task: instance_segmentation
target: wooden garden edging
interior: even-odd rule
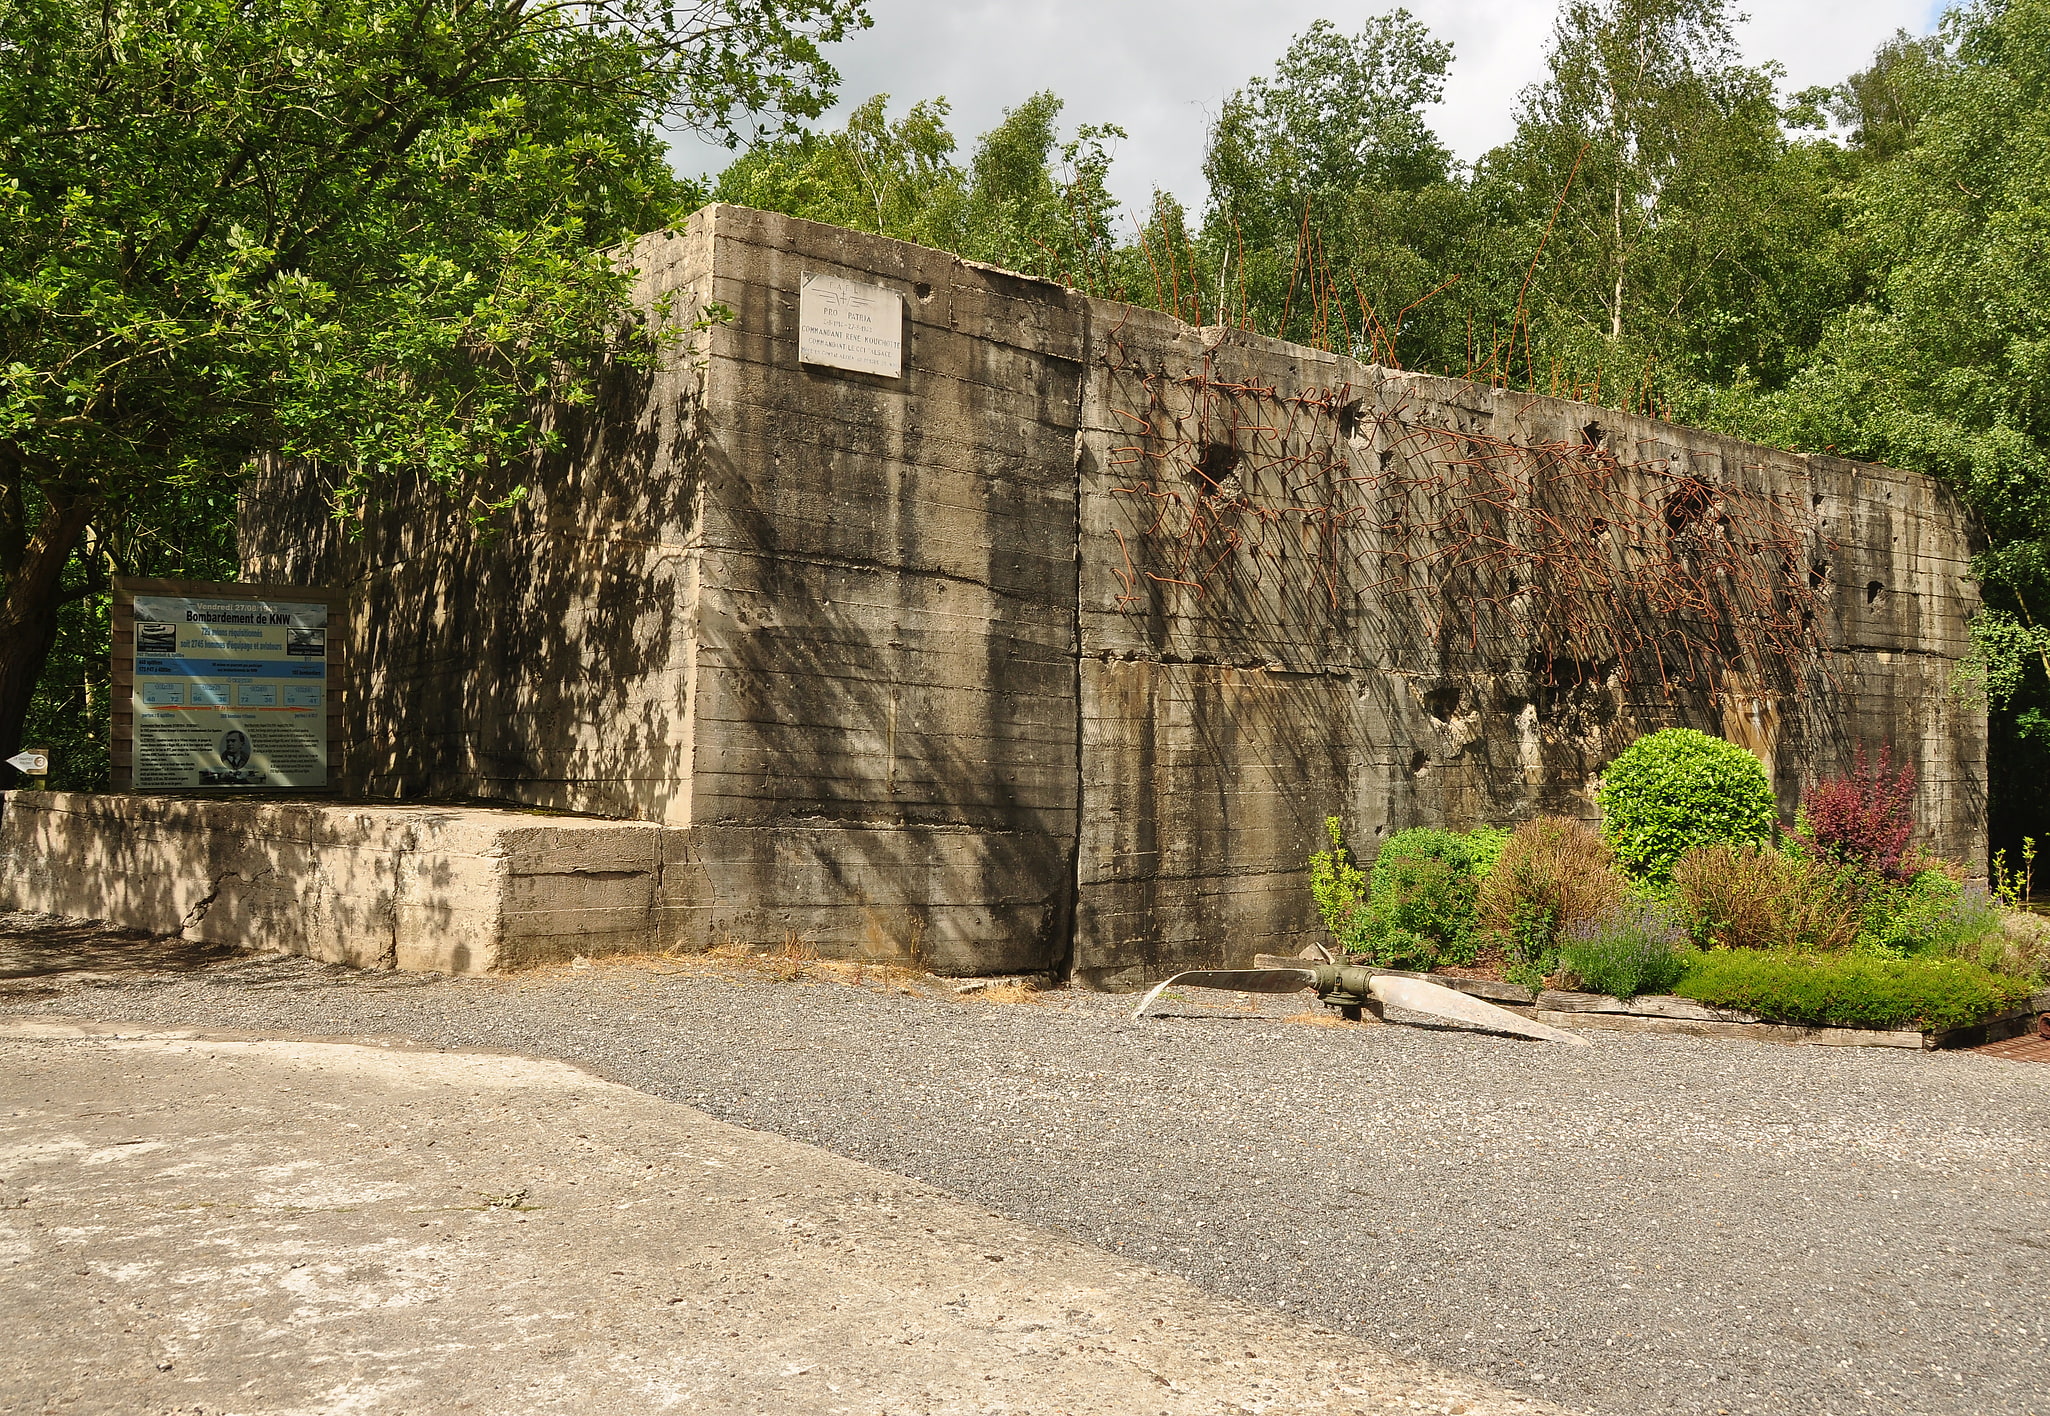
[[[1970,1047],[2020,1036],[2032,1030],[2037,1015],[2050,1011],[2050,989],[2035,994],[2026,1007],[1954,1029],[1920,1031],[1805,1026],[1772,1021],[1749,1013],[1714,1008],[1676,996],[1646,995],[1622,1001],[1608,995],[1548,990],[1537,991],[1500,981],[1378,968],[1371,971],[1418,978],[1476,996],[1551,1025],[1566,1028],[1596,1027],[1624,1031],[1833,1046],[1872,1046],[1930,1050]]]

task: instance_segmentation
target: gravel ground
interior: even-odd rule
[[[1779,1046],[1594,1032],[1586,1049],[1395,1026],[1311,1027],[1286,1019],[1302,1002],[1195,995],[1161,1020],[1128,1021],[1132,999],[1061,991],[1003,1004],[927,982],[800,965],[638,960],[489,980],[362,973],[294,960],[198,957],[169,945],[114,940],[0,916],[0,1013],[359,1036],[567,1058],[634,1087],[932,1183],[999,1212],[1142,1258],[1198,1284],[1591,1411],[2050,1414],[2050,1148],[2050,1067],[1972,1055]]]

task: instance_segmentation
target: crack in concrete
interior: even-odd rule
[[[207,893],[192,905],[181,918],[178,928],[180,934],[198,926],[209,914],[228,880],[242,880],[252,885],[267,877],[276,874],[275,870],[265,869],[245,878],[240,871],[229,870],[211,879]]]

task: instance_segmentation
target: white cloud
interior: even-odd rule
[[[953,128],[965,155],[975,137],[1032,92],[1051,88],[1066,101],[1065,122],[1114,122],[1130,135],[1118,148],[1112,183],[1122,201],[1141,206],[1158,185],[1193,205],[1202,199],[1201,155],[1208,118],[1224,95],[1256,73],[1267,72],[1295,35],[1322,16],[1351,31],[1391,4],[1271,0],[1251,5],[1213,0],[870,0],[876,25],[830,54],[843,76],[843,103],[826,122],[876,93],[889,92],[893,115],[917,100],[943,94],[953,103]],[[1431,117],[1440,134],[1461,157],[1474,158],[1509,135],[1517,93],[1543,74],[1543,51],[1556,6],[1547,0],[1409,0],[1412,13],[1456,48],[1445,102]],[[1836,82],[1864,64],[1876,47],[1900,27],[1923,34],[1936,15],[1928,0],[1753,0],[1757,12],[1739,31],[1748,59],[1784,65],[1789,89]],[[718,170],[728,154],[684,137],[673,153],[681,170]]]

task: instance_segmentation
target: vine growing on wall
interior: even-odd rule
[[[1360,616],[1375,617],[1400,670],[1435,676],[1502,662],[1511,649],[1539,682],[1565,687],[1591,682],[1723,693],[1732,674],[1754,691],[1798,696],[1831,675],[1816,628],[1834,551],[1795,498],[1769,491],[1751,469],[1709,478],[1673,459],[1628,460],[1592,422],[1577,441],[1516,441],[1435,420],[1405,387],[1395,399],[1344,383],[1290,392],[1204,365],[1176,373],[1134,361],[1113,338],[1105,358],[1115,498],[1131,512],[1115,526],[1117,610],[1178,618],[1230,639],[1290,634],[1330,642]]]

